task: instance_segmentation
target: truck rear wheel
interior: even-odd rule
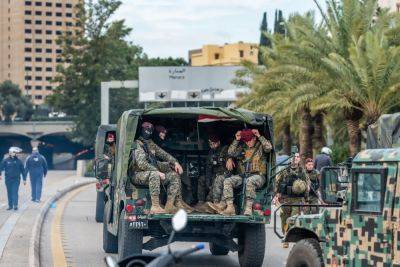
[[[119,222],[118,233],[118,259],[121,260],[133,254],[142,254],[143,242],[143,230],[131,229],[131,231],[128,227],[128,222],[124,218],[126,213],[123,211],[120,216]]]
[[[103,216],[103,250],[107,253],[117,253],[118,251],[118,238],[112,234],[107,230],[107,225],[108,221],[107,220],[107,216]],[[105,214],[106,214],[105,210],[104,213]]]
[[[227,255],[229,253],[229,249],[219,245],[215,243],[210,242],[209,244],[210,252],[215,256]]]
[[[323,262],[322,251],[318,241],[312,238],[304,239],[297,242],[292,249],[288,257],[287,263],[286,267],[323,267]]]
[[[239,250],[238,252],[239,262],[241,267],[255,267],[262,266],[264,258],[265,248],[265,224],[245,224],[242,225],[238,239]]]
[[[96,206],[95,217],[96,222],[103,222],[104,210],[104,197],[105,193],[103,192],[97,192],[96,202]]]

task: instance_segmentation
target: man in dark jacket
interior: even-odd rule
[[[11,147],[9,150],[9,157],[3,160],[0,164],[0,180],[3,169],[5,173],[5,182],[7,190],[8,202],[8,210],[15,209],[13,210],[18,210],[18,194],[21,175],[23,179],[24,185],[26,185],[26,179],[25,170],[23,164],[19,158],[18,160],[17,154],[19,151],[19,149],[15,147]]]
[[[43,178],[47,175],[48,168],[46,159],[40,154],[37,147],[33,147],[32,153],[27,159],[25,165],[26,173],[30,175],[32,201],[39,203],[41,198]]]
[[[319,171],[320,172],[323,167],[327,167],[332,166],[332,161],[330,155],[332,152],[332,150],[331,149],[327,147],[323,147],[321,150],[321,154],[318,154],[315,159],[314,161],[315,165],[315,169]]]

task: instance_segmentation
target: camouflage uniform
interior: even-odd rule
[[[313,169],[312,171],[307,171],[307,169],[305,173],[307,180],[307,184],[310,190],[309,192],[308,203],[311,204],[318,204],[319,202],[320,179],[320,174],[317,170]],[[313,207],[308,210],[308,213],[313,214],[318,213],[318,207]]]
[[[100,171],[99,178],[101,179],[105,179],[111,177],[112,171],[113,165],[114,167],[115,150],[115,146],[116,145],[112,146],[110,144],[106,144],[104,148],[104,154],[97,159],[100,161],[100,167],[99,165]]]
[[[239,175],[234,175],[224,180],[223,193],[223,198],[225,201],[232,200],[234,196],[233,189],[241,186],[243,182],[243,175],[249,175],[245,187],[245,196],[252,201],[256,198],[256,190],[264,185],[266,181],[266,164],[265,153],[270,152],[272,148],[271,144],[264,136],[260,136],[254,146],[250,148],[244,143],[234,140],[228,150],[228,157],[236,158],[237,159]],[[255,152],[252,162],[248,162],[252,156]]]
[[[304,171],[302,167],[294,167],[290,166],[277,176],[276,181],[276,185],[275,192],[281,194],[280,203],[283,204],[299,204],[303,203],[308,196],[308,189],[303,195],[299,196],[288,192],[288,187],[292,187],[294,180],[299,179],[304,180],[307,184],[307,179]],[[281,219],[281,225],[283,232],[287,232],[287,219],[292,216],[300,214],[300,207],[283,207],[280,215]]]
[[[200,176],[198,186],[198,199],[200,202],[209,201],[218,202],[221,200],[223,187],[223,183],[226,174],[226,170],[225,163],[226,165],[228,146],[221,146],[216,149],[210,149],[207,159],[206,164],[206,175]]]
[[[171,169],[170,165],[176,164],[177,160],[158,146],[151,140],[145,141],[141,138],[137,141],[137,147],[135,150],[135,164],[134,168],[135,174],[132,181],[135,184],[144,185],[148,185],[151,196],[159,196],[161,184],[167,187],[168,196],[174,197],[180,194],[180,178],[178,174]],[[157,173],[159,171],[165,173],[165,180],[162,181]],[[163,161],[157,161],[156,157],[162,160]],[[147,144],[147,150],[145,147]]]

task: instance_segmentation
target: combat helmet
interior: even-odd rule
[[[307,186],[306,182],[300,179],[298,179],[293,182],[292,191],[293,193],[298,195],[303,194],[305,193]]]

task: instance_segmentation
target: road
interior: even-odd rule
[[[102,249],[102,224],[96,223],[94,219],[95,199],[96,192],[94,186],[90,185],[70,193],[60,200],[55,207],[50,210],[44,224],[41,243],[41,260],[42,266],[104,266],[104,258],[106,255]],[[230,252],[228,256],[213,256],[209,253],[208,248],[186,258],[181,266],[239,266],[237,258],[237,253]],[[270,225],[266,228],[267,242],[267,246],[264,258],[264,262],[263,266],[284,266],[287,255],[290,250],[281,248],[281,244],[274,234]],[[194,243],[173,243],[173,249],[179,249],[186,248]],[[152,252],[159,253],[165,250],[165,246]]]

